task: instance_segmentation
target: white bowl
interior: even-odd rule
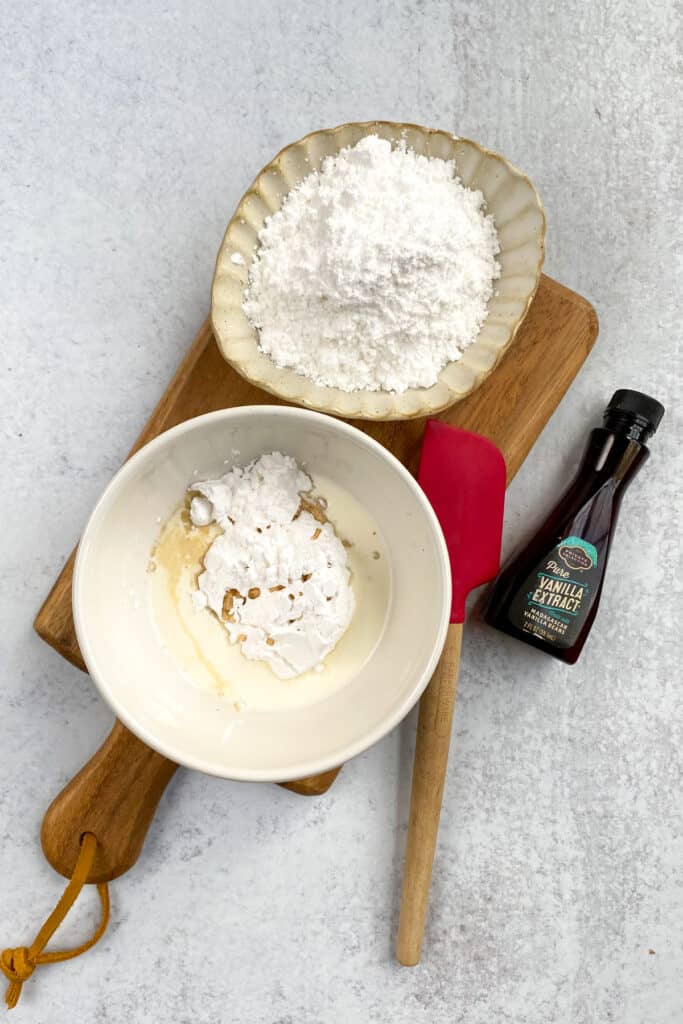
[[[78,642],[92,679],[120,719],[146,743],[179,764],[231,779],[281,781],[309,776],[340,764],[380,739],[406,715],[424,690],[441,652],[449,619],[451,583],[447,551],[438,521],[421,489],[403,466],[379,444],[355,428],[327,416],[299,409],[256,406],[217,411],[183,423],[154,439],[129,460],[111,482],[96,507],[81,540],[74,572],[73,603]],[[149,556],[162,521],[182,502],[189,481],[226,473],[225,458],[241,464],[273,449],[292,454],[314,476],[321,472],[361,501],[379,525],[391,563],[391,597],[384,630],[373,652],[355,676],[328,697],[302,707],[279,710],[235,710],[231,701],[191,685],[160,642],[146,601]]]
[[[432,415],[466,397],[483,382],[513,342],[539,285],[544,257],[545,216],[541,200],[530,179],[503,157],[472,141],[442,131],[411,124],[380,121],[347,124],[312,133],[284,148],[258,175],[240,201],[228,225],[217,259],[212,289],[212,324],[217,343],[225,359],[246,379],[285,400],[347,418],[378,420],[405,419]],[[455,161],[457,173],[464,185],[482,192],[499,234],[501,275],[489,304],[487,317],[475,342],[458,359],[445,365],[432,388],[411,388],[402,393],[362,390],[350,392],[317,384],[293,370],[280,368],[258,347],[258,334],[242,310],[250,263],[258,246],[258,234],[268,216],[279,210],[287,193],[312,171],[319,169],[324,158],[356,143],[366,135],[376,135],[396,145],[403,140],[418,154]],[[233,262],[235,252],[242,257],[242,263]]]

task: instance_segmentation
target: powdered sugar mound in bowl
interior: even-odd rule
[[[457,359],[476,339],[486,315],[495,280],[500,276],[498,236],[492,218],[485,213],[483,193],[466,188],[458,179],[454,162],[421,156],[403,146],[394,149],[388,141],[370,135],[324,160],[320,170],[310,174],[285,196],[281,209],[267,219],[259,235],[259,246],[250,269],[243,311],[258,331],[260,349],[280,367],[292,369],[319,384],[348,391],[364,390],[402,392],[411,387],[431,387],[446,364]]]
[[[336,534],[321,505],[306,497],[313,483],[290,456],[275,452],[264,455],[245,467],[235,467],[221,478],[194,483],[190,512],[191,522],[199,527],[215,522],[222,531],[208,548],[192,599],[196,611],[210,608],[248,659],[267,662],[278,677],[288,680],[320,665],[348,629],[355,607],[345,547]]]

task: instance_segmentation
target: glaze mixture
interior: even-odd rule
[[[233,469],[220,479],[192,484],[188,502],[164,524],[150,562],[149,589],[152,611],[162,642],[190,682],[231,698],[237,708],[266,708],[307,703],[327,696],[354,675],[373,651],[382,631],[390,599],[390,566],[377,525],[361,504],[331,481],[316,475],[316,488],[293,460],[279,453],[270,453],[246,467]]]

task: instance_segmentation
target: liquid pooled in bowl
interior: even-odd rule
[[[390,601],[390,565],[376,521],[354,497],[327,478],[318,475],[313,482],[290,457],[271,452],[245,467],[237,467],[218,480],[193,483],[186,502],[164,524],[150,561],[149,592],[152,612],[161,640],[183,675],[196,686],[226,695],[239,708],[262,709],[305,704],[325,697],[355,676],[375,648],[383,630]]]

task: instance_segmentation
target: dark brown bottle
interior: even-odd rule
[[[597,612],[613,533],[624,492],[650,454],[645,442],[658,427],[665,410],[660,403],[644,394],[629,390],[617,390],[603,414],[603,426],[592,430],[580,467],[564,495],[533,538],[499,575],[485,609],[484,618],[489,624],[570,664],[575,663],[583,649]]]

